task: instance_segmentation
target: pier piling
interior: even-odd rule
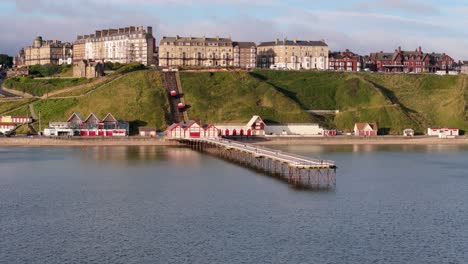
[[[292,186],[300,188],[320,189],[324,189],[328,190],[336,187],[336,171],[337,167],[333,161],[315,159],[274,150],[253,145],[224,139],[214,138],[191,138],[187,139],[176,139],[181,144],[187,146],[197,151],[209,154],[257,171],[269,175],[279,178],[287,182]]]

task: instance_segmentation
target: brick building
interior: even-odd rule
[[[380,52],[370,54],[371,70],[381,72],[390,72],[413,73],[435,72],[443,70],[444,71],[452,71],[455,65],[454,59],[444,53],[443,54],[437,53],[424,53],[420,47],[414,51],[403,51],[400,47],[392,53]]]
[[[330,52],[329,57],[329,64],[328,69],[332,71],[355,71],[353,72],[360,71],[362,68],[362,57],[348,50],[347,50],[343,52]]]
[[[256,44],[253,42],[233,42],[234,50],[234,67],[245,68],[254,68],[256,67],[257,59],[257,51]]]

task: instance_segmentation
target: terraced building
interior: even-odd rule
[[[315,41],[305,40],[289,40],[285,39],[281,40],[277,39],[274,41],[260,43],[257,48],[257,65],[262,68],[274,68],[296,70],[304,69],[308,70],[312,69],[321,70],[327,70],[329,62],[328,56],[329,52],[329,48],[324,40]]]
[[[213,38],[203,37],[182,37],[178,36],[172,37],[164,37],[160,40],[159,51],[159,67],[182,67],[186,66],[201,67],[234,67],[234,48],[232,38],[223,38],[217,37]]]

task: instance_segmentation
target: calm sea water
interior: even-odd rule
[[[280,149],[304,155],[336,160],[339,166],[336,190],[329,192],[302,191],[291,188],[285,183],[209,156],[202,155],[187,149],[158,147],[0,148],[0,263],[468,263],[468,148],[457,146],[333,146],[325,147],[287,146]]]

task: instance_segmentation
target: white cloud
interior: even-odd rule
[[[261,17],[244,10],[240,4],[254,2],[250,0],[227,1],[200,0],[196,3],[215,4],[220,8],[229,9],[230,13],[229,17],[220,15],[201,18],[188,15],[173,21],[160,20],[161,9],[124,8],[123,2],[150,5],[168,4],[183,5],[186,11],[195,1],[190,0],[108,0],[94,1],[88,0],[74,1],[72,6],[69,0],[56,1],[46,0],[17,0],[16,22],[7,27],[0,27],[1,36],[0,51],[14,54],[21,46],[28,45],[38,33],[47,39],[58,39],[72,42],[78,34],[88,34],[97,29],[132,25],[153,26],[155,35],[158,40],[163,36],[185,35],[200,36],[232,36],[233,39],[243,41],[265,41],[284,37],[304,39],[326,39],[332,50],[342,50],[348,48],[362,54],[383,50],[393,51],[397,46],[412,50],[421,45],[425,51],[446,52],[457,59],[468,58],[468,42],[467,33],[455,26],[466,23],[464,17],[433,16],[430,20],[423,16],[406,16],[398,13],[378,12],[374,6],[369,9],[354,9],[312,10],[286,7],[287,1],[266,0],[256,1],[256,5],[283,5],[272,10],[278,10],[279,15],[268,17],[264,13]],[[414,5],[414,1],[406,3],[388,0],[383,2],[378,1],[361,3],[379,3],[383,5],[391,5],[395,8],[412,9],[407,5]],[[2,14],[0,10],[0,19],[7,21],[12,14]],[[35,2],[33,7],[27,5]],[[111,4],[118,1],[122,4]]]

